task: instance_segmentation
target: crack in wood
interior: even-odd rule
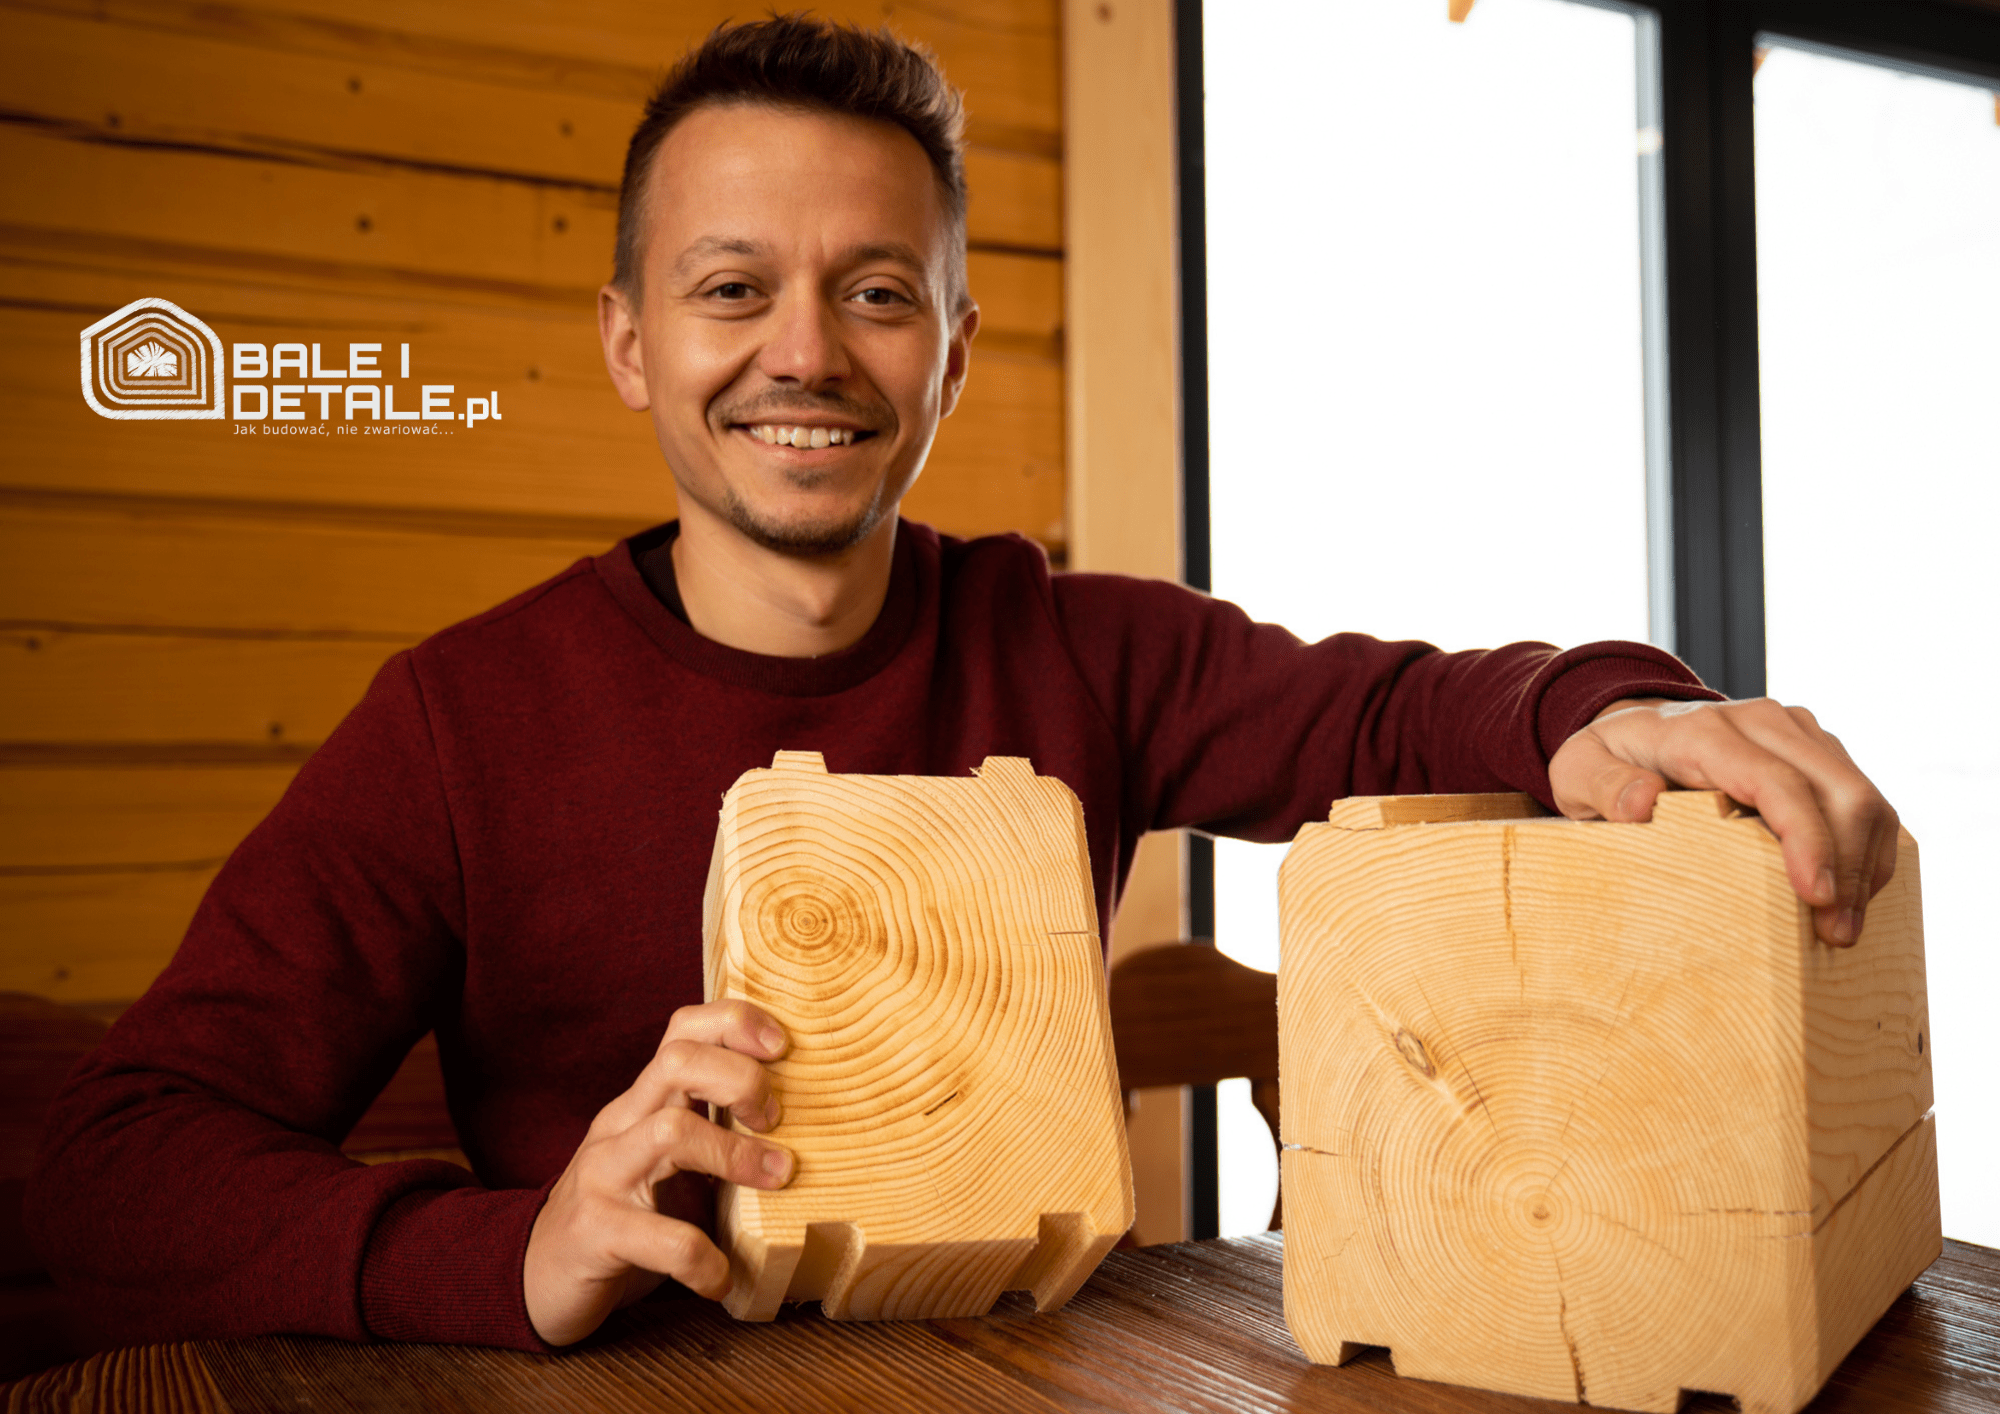
[[[1608,1214],[1592,1210],[1586,1210],[1587,1215],[1618,1228],[1644,1243],[1657,1249],[1676,1262],[1685,1263],[1685,1258],[1674,1250],[1650,1235]]]
[[[1893,1141],[1883,1152],[1827,1210],[1810,1228],[1794,1233],[1768,1234],[1772,1239],[1780,1240],[1815,1237],[1835,1214],[1860,1192],[1870,1176],[1888,1160],[1915,1133],[1935,1114],[1933,1106]],[[1770,1210],[1745,1207],[1741,1208],[1713,1208],[1683,1211],[1678,1215],[1684,1217],[1724,1216],[1731,1217],[1790,1218],[1811,1217],[1814,1209]]]
[[[1478,1107],[1485,1114],[1497,1135],[1501,1131],[1483,1094],[1483,1090],[1467,1063],[1461,1058],[1460,1065],[1472,1087]]]
[[[1713,1216],[1741,1216],[1782,1217],[1811,1216],[1811,1209],[1794,1210],[1769,1210],[1744,1207],[1742,1208],[1713,1208],[1683,1211],[1679,1216],[1688,1217]]]
[[[1588,1404],[1585,1378],[1577,1343],[1567,1324],[1567,1298],[1559,1291],[1559,1328],[1566,1346],[1572,1371],[1576,1403],[1583,1406]]]
[[[1827,1211],[1812,1228],[1812,1233],[1816,1235],[1838,1211],[1850,1201],[1862,1188],[1870,1176],[1879,1168],[1914,1134],[1934,1115],[1934,1106],[1928,1109],[1891,1144],[1884,1151],[1855,1181],[1846,1192]]]

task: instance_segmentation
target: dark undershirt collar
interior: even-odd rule
[[[785,696],[819,696],[843,691],[865,681],[888,663],[904,645],[917,615],[922,569],[914,544],[918,528],[899,521],[889,589],[882,609],[866,634],[848,649],[816,658],[793,658],[752,653],[705,639],[690,626],[672,565],[671,546],[680,529],[676,520],[631,537],[594,562],[608,590],[662,651],[691,670],[730,684]]]
[[[634,537],[630,541],[634,562],[646,585],[663,606],[679,621],[692,626],[679,591],[671,552],[678,535],[678,521],[672,521]]]

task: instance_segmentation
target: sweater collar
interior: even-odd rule
[[[872,677],[892,660],[908,641],[923,596],[936,593],[939,552],[936,534],[927,527],[899,520],[889,588],[877,620],[859,641],[843,651],[815,658],[793,658],[752,653],[706,639],[666,608],[647,585],[636,563],[635,553],[678,534],[677,521],[632,536],[593,560],[596,572],[610,594],[663,653],[689,670],[732,686],[792,697],[824,696],[850,689]]]

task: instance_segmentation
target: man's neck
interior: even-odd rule
[[[676,584],[689,624],[705,638],[747,652],[793,658],[817,657],[843,650],[858,642],[874,624],[886,599],[893,563],[897,520],[891,515],[857,547],[834,557],[794,557],[764,548],[683,496],[679,534],[670,546]]]

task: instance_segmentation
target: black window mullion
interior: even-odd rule
[[[1762,695],[1765,683],[1754,191],[1754,137],[1750,96],[1754,26],[1747,8],[1701,0],[1659,0],[1662,86],[1661,111],[1670,401],[1675,649],[1706,681],[1734,697]]]
[[[1767,692],[1761,474],[1761,436],[1753,106],[1754,33],[1748,17],[1726,11],[1710,32],[1714,117],[1711,127],[1716,188],[1715,271],[1719,304],[1716,322],[1720,516],[1722,581],[1722,690],[1734,697],[1757,697]]]
[[[1916,70],[2000,78],[2000,11],[1937,0],[1644,0],[1660,17],[1675,648],[1707,681],[1734,697],[1762,695],[1766,689],[1764,615],[1753,78],[1756,38],[1763,32],[1876,56]]]
[[[1179,361],[1181,418],[1182,578],[1189,586],[1205,591],[1212,589],[1206,315],[1204,56],[1202,44],[1203,0],[1175,0],[1175,65],[1177,148],[1177,252],[1179,260]],[[1189,1238],[1202,1239],[1219,1236],[1219,1123],[1215,1085],[1190,1086],[1187,1168]],[[1186,837],[1187,898],[1190,930],[1196,945],[1212,945],[1215,930],[1213,842],[1191,832]]]

